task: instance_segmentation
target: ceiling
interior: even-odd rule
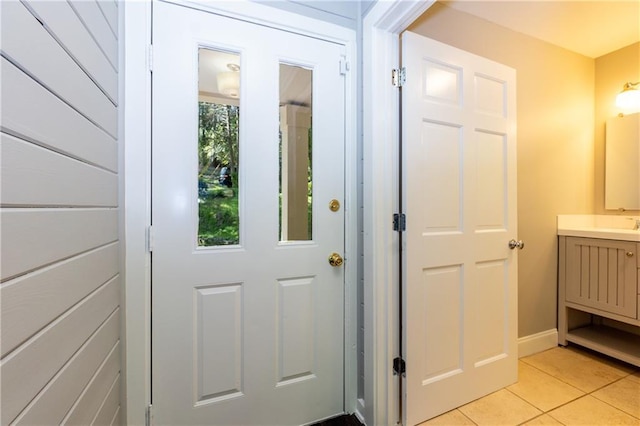
[[[608,0],[592,1],[528,0],[524,1],[502,0],[487,1],[481,0],[440,0],[443,4],[453,8],[562,47],[589,57],[595,58],[640,41],[640,0]],[[206,96],[209,102],[238,104],[238,99],[223,95],[218,88],[216,76],[221,72],[229,72],[229,64],[240,65],[241,60],[240,55],[203,48],[200,52],[199,61],[199,88],[201,97]],[[302,68],[283,64],[280,68],[280,104],[310,105],[311,101],[311,72]]]
[[[238,105],[238,99],[222,94],[218,88],[217,77],[218,73],[226,73],[232,70],[229,65],[236,66],[240,66],[241,59],[239,54],[235,53],[231,53],[205,48],[200,48],[198,60],[198,85],[200,100],[214,103]]]
[[[537,0],[521,1],[503,0],[493,1],[471,0],[441,0],[442,3],[450,7],[479,17],[497,24],[556,45],[592,58],[596,58],[634,43],[640,41],[640,0],[617,1],[613,0],[589,1],[577,1]]]

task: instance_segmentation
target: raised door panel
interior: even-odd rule
[[[196,388],[195,400],[197,405],[242,396],[244,370],[242,361],[244,357],[242,348],[243,326],[242,322],[244,301],[242,283],[208,286],[196,288],[194,300],[195,324]]]
[[[472,304],[472,320],[473,328],[469,331],[472,337],[473,357],[474,367],[480,367],[485,364],[507,357],[509,353],[508,341],[509,319],[507,306],[509,302],[508,297],[509,290],[507,263],[502,260],[477,262],[475,273],[476,277],[469,302]]]
[[[313,302],[318,282],[312,277],[299,277],[301,278],[282,279],[278,280],[278,301],[277,305],[276,346],[278,354],[277,359],[277,387],[297,381],[314,379],[316,370],[315,357],[317,352],[315,335],[314,331],[318,325],[315,320],[316,315]]]
[[[477,213],[475,224],[476,232],[499,231],[504,231],[507,225],[506,223],[508,207],[506,204],[505,195],[506,186],[505,181],[507,161],[506,157],[507,149],[507,140],[505,135],[475,130],[475,180],[477,192],[475,209]]]
[[[461,373],[464,367],[462,353],[464,331],[463,324],[464,300],[463,296],[464,290],[463,279],[464,271],[462,265],[454,265],[445,267],[427,268],[422,271],[422,279],[420,297],[424,307],[419,318],[411,319],[422,330],[421,352],[423,356],[419,361],[419,367],[422,383],[427,384]],[[436,346],[431,342],[439,342]],[[441,308],[446,305],[446,309]]]
[[[411,165],[416,168],[423,170],[425,174],[425,180],[420,196],[416,201],[421,204],[420,215],[417,219],[423,232],[427,234],[433,234],[445,232],[460,232],[463,225],[461,214],[463,188],[462,175],[463,166],[461,157],[463,150],[462,128],[456,123],[441,123],[425,121],[422,125],[421,134],[421,146],[417,153],[416,162]],[[426,207],[430,203],[440,206],[440,209],[430,209]]]

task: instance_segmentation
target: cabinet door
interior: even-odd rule
[[[631,242],[571,237],[566,237],[566,301],[629,317],[636,318],[637,298],[637,288],[636,243]]]

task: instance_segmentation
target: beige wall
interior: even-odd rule
[[[595,210],[597,214],[622,214],[618,212],[604,209],[605,136],[605,123],[607,119],[614,117],[620,112],[615,106],[615,97],[622,89],[624,83],[629,82],[634,83],[640,81],[640,43],[636,43],[595,59],[595,197]],[[628,211],[623,214],[639,214],[640,211]]]
[[[412,31],[507,65],[517,70],[518,182],[518,237],[526,242],[526,246],[519,256],[519,337],[525,336],[556,328],[557,267],[556,215],[561,214],[594,212],[594,60],[441,5],[436,3],[408,29]]]

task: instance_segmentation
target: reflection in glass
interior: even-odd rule
[[[284,64],[280,64],[280,241],[304,241],[312,239],[312,135],[311,125],[312,109],[312,71],[301,67]]]
[[[214,246],[239,244],[239,211],[238,198],[240,189],[238,185],[239,131],[240,110],[239,106],[240,90],[240,55],[200,48],[199,52],[198,109],[199,113],[198,136],[198,174],[197,178],[199,219],[198,224],[198,246]]]

